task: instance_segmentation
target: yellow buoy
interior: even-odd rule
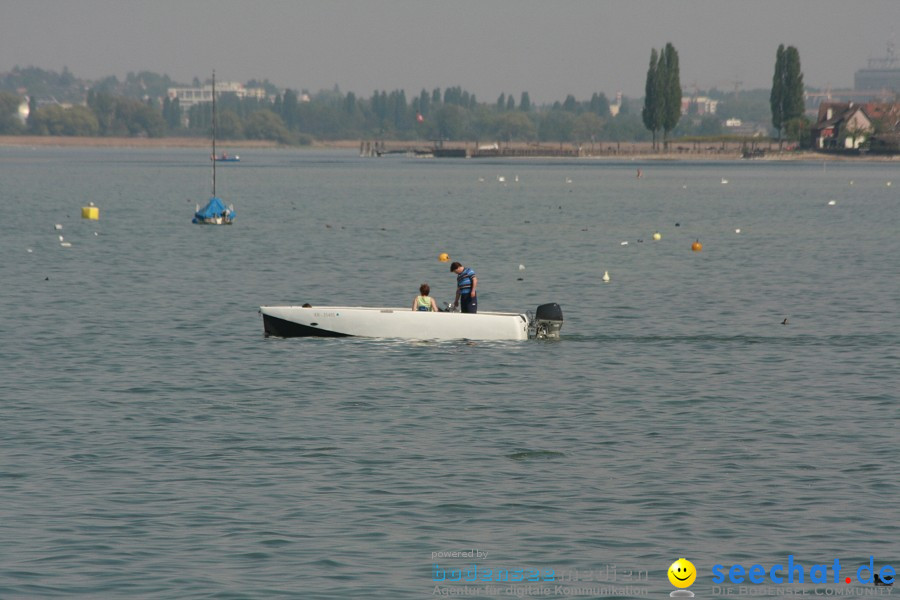
[[[440,262],[447,262],[451,259],[448,253],[441,253],[438,258]]]
[[[658,241],[660,240],[662,236],[661,235],[659,232],[655,232],[652,237],[654,239],[652,240]]]
[[[83,219],[98,220],[99,218],[99,208],[91,203],[91,206],[82,207],[82,211],[81,215]]]
[[[691,249],[695,252],[700,252],[702,249],[702,244],[698,241],[700,240],[696,240],[692,245]]]

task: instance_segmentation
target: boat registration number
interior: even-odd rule
[[[319,318],[326,317],[335,317],[337,313],[333,312],[318,312],[314,313],[315,318],[316,317],[321,317]]]

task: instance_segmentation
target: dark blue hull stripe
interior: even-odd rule
[[[263,314],[265,337],[271,336],[287,338],[292,337],[350,337],[350,335],[300,324]]]

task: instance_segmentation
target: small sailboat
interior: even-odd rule
[[[215,78],[215,74],[213,71],[212,82],[212,122],[213,126],[212,143],[212,183],[212,196],[208,202],[202,209],[197,205],[195,214],[192,220],[193,224],[226,225],[231,225],[236,215],[233,206],[226,206],[216,193],[216,140],[217,132]]]

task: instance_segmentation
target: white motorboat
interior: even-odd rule
[[[451,312],[431,312],[413,311],[408,308],[343,307],[339,306],[261,306],[265,335],[280,337],[345,337],[352,336],[384,338],[428,340],[526,340],[530,338],[558,338],[563,319],[562,311],[557,303],[540,305],[534,313],[483,312],[474,314]]]

